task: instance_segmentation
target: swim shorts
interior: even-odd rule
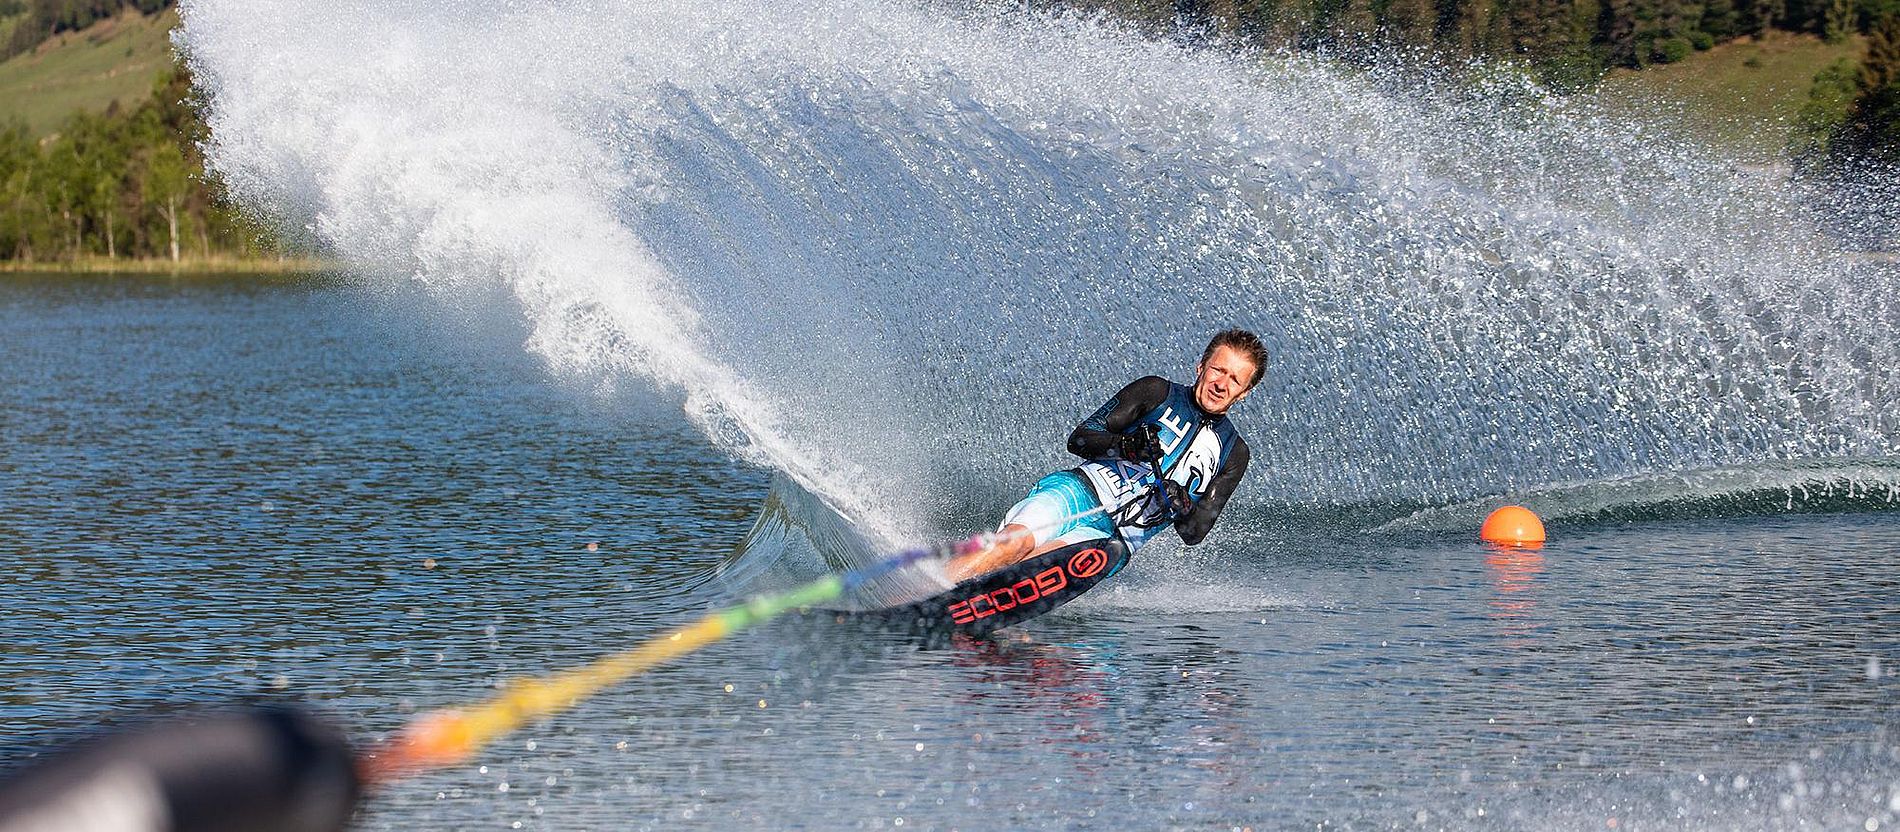
[[[1014,524],[1028,527],[1038,547],[1057,541],[1065,545],[1078,542],[1113,537],[1115,530],[1111,520],[1102,512],[1078,516],[1099,508],[1100,504],[1088,482],[1076,471],[1066,470],[1049,474],[1037,482],[1026,497],[1011,508],[1003,521],[1003,526]]]

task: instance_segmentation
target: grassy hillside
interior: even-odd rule
[[[1647,118],[1663,118],[1751,159],[1770,159],[1785,147],[1795,114],[1806,99],[1814,76],[1837,59],[1859,57],[1864,50],[1864,39],[1858,35],[1833,45],[1813,36],[1771,31],[1763,39],[1746,38],[1719,45],[1674,64],[1653,66],[1643,70],[1617,70],[1604,80],[1600,93],[1612,108],[1644,108]]]
[[[156,78],[172,62],[168,32],[179,23],[175,12],[167,10],[157,15],[145,16],[129,11],[79,32],[69,32],[50,39],[32,51],[0,63],[0,122],[24,119],[32,136],[43,137],[55,132],[68,115],[78,111],[103,112],[116,100],[122,108],[134,106],[149,96]]]
[[[1678,63],[1655,65],[1643,70],[1614,70],[1601,86],[1606,102],[1631,98],[1649,119],[1661,108],[1662,116],[1751,157],[1771,157],[1785,145],[1789,123],[1805,98],[1814,74],[1841,57],[1858,57],[1864,48],[1859,35],[1839,44],[1826,44],[1816,37],[1770,30],[1763,38],[1742,38],[1693,55]],[[32,51],[0,63],[0,123],[21,117],[34,137],[50,136],[68,115],[77,111],[103,112],[115,99],[125,108],[146,98],[154,78],[171,62],[167,33],[179,22],[173,10],[146,17],[130,10],[85,30],[56,36]],[[0,29],[9,29],[19,16],[0,18]]]

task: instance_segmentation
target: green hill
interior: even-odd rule
[[[286,260],[269,229],[259,227],[220,199],[215,183],[205,176],[198,143],[205,129],[187,100],[191,81],[183,66],[174,64],[168,34],[179,20],[170,9],[146,15],[127,7],[109,17],[32,16],[45,9],[75,13],[98,9],[69,5],[77,0],[35,0],[34,12],[13,15],[15,56],[0,63],[0,269],[123,270],[257,270],[268,267],[309,268],[311,260]],[[72,28],[35,43],[21,45],[23,25]]]
[[[1786,147],[1795,116],[1807,97],[1815,75],[1841,58],[1858,59],[1865,48],[1865,37],[1856,35],[1831,45],[1814,36],[1770,31],[1763,37],[1738,39],[1692,55],[1678,63],[1611,72],[1598,91],[1607,105],[1632,111],[1642,107],[1642,118],[1662,118],[1714,143],[1732,148],[1746,157],[1759,160],[1774,158]]]
[[[172,61],[168,32],[179,23],[176,13],[170,9],[148,17],[130,9],[81,31],[58,34],[34,49],[0,63],[0,126],[15,119],[24,120],[31,135],[42,138],[55,132],[69,115],[80,111],[103,113],[116,102],[122,108],[131,108],[149,97],[155,81]]]

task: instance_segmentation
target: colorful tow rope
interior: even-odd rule
[[[383,783],[421,770],[459,764],[483,747],[527,723],[557,714],[606,688],[787,611],[819,604],[911,564],[971,552],[998,541],[996,535],[982,534],[956,544],[909,551],[869,567],[825,577],[786,592],[754,598],[741,605],[716,612],[686,626],[590,664],[538,678],[514,680],[489,701],[464,709],[444,709],[419,716],[401,733],[364,760],[360,772],[365,784]]]
[[[782,593],[757,597],[590,664],[541,677],[510,681],[497,696],[470,708],[437,710],[419,716],[394,738],[361,760],[358,773],[365,785],[373,786],[423,770],[454,765],[465,761],[483,747],[530,722],[550,717],[615,684],[790,610],[814,606],[915,563],[967,554],[1014,538],[1017,534],[983,533],[953,544],[912,550],[864,568],[831,575]],[[1101,506],[1047,524],[1054,527],[1108,510]]]

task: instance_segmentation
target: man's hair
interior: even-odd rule
[[[1263,376],[1268,364],[1268,352],[1258,337],[1250,331],[1236,328],[1218,332],[1209,342],[1200,360],[1203,365],[1212,357],[1217,348],[1224,346],[1235,350],[1248,357],[1255,365],[1254,377],[1248,382],[1247,389],[1251,389]]]

